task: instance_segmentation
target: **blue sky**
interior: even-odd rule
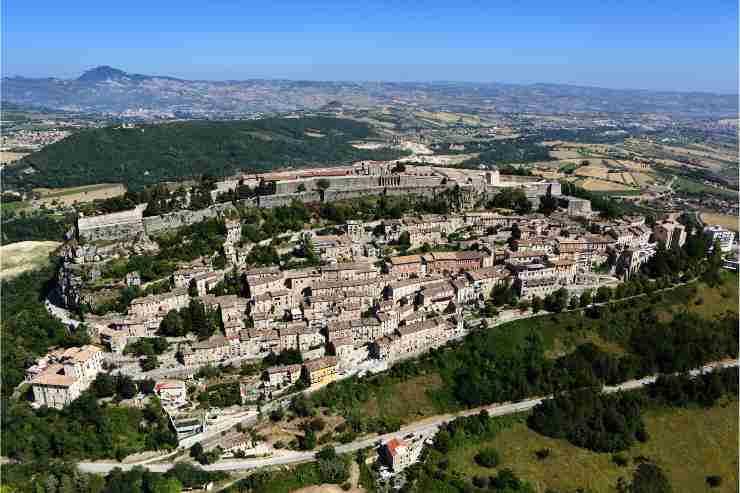
[[[478,1],[374,2],[328,1],[262,2],[205,0],[171,2],[163,0],[87,1],[4,0],[2,4],[2,75],[76,77],[87,68],[106,64],[134,73],[169,75],[191,79],[288,78],[292,79],[413,81],[420,80],[492,81],[518,83],[552,82],[605,87],[703,91],[738,93],[738,4],[736,0],[712,0],[705,2],[682,0],[621,0],[616,2],[531,0],[523,2]]]

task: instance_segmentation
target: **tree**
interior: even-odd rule
[[[204,451],[202,444],[199,442],[197,442],[193,445],[192,445],[189,451],[191,457],[196,459],[202,455],[203,455]]]
[[[301,450],[311,450],[315,448],[317,441],[315,433],[310,427],[306,427],[304,431],[304,436],[299,439],[299,445]]]
[[[398,244],[401,249],[406,249],[410,248],[411,244],[410,239],[410,235],[407,231],[403,231],[400,235],[399,237]]]
[[[540,297],[536,296],[535,295],[532,299],[531,305],[532,309],[535,314],[542,310],[544,306],[544,302],[543,301]]]
[[[306,188],[304,183],[300,183],[296,189],[296,193],[301,193],[306,192]]]
[[[583,291],[580,297],[579,303],[580,307],[584,308],[588,306],[592,303],[592,295],[591,290],[587,289],[588,290]]]
[[[490,447],[486,447],[478,452],[475,457],[475,462],[484,467],[492,468],[497,467],[500,463],[500,457],[498,451]]]
[[[126,375],[119,374],[117,377],[116,388],[117,386],[117,392],[122,398],[127,399],[133,398],[137,394],[137,389],[136,385],[133,380],[130,376]]]
[[[612,296],[612,289],[606,286],[602,286],[597,289],[595,300],[598,303],[606,302],[610,300]]]
[[[521,231],[519,227],[518,223],[514,223],[511,228],[511,233],[508,242],[510,248],[514,248],[515,241],[517,241],[521,239]]]
[[[385,225],[382,222],[378,224],[373,228],[372,234],[377,237],[384,237],[386,233]]]
[[[92,388],[94,392],[98,398],[110,397],[114,395],[116,390],[116,385],[114,377],[107,373],[98,373],[93,383]]]
[[[195,279],[191,279],[188,286],[188,295],[192,297],[196,297],[199,295],[196,281]]]
[[[551,194],[551,186],[549,186],[545,195],[540,199],[539,212],[548,216],[557,210],[558,204],[558,199]]]
[[[181,337],[186,334],[182,318],[180,314],[177,310],[173,309],[167,313],[160,324],[159,332],[163,335],[169,337]]]
[[[545,306],[547,310],[553,312],[558,313],[563,311],[568,305],[569,300],[569,296],[568,291],[564,288],[560,288],[555,292],[549,295],[545,299]]]
[[[143,372],[150,371],[155,369],[159,367],[159,363],[158,359],[156,355],[151,355],[140,361],[140,366]]]
[[[672,489],[667,478],[660,467],[651,463],[641,463],[635,471],[630,489],[630,493],[671,493]]]

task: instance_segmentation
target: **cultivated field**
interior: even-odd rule
[[[449,124],[453,124],[459,121],[467,125],[480,125],[482,122],[479,116],[446,112],[440,112],[420,111],[413,114],[418,118],[436,123]]]
[[[37,201],[39,205],[44,204],[50,205],[54,202],[66,205],[70,205],[76,203],[88,202],[99,199],[105,199],[122,195],[126,192],[126,188],[121,184],[98,184],[93,185],[78,187],[56,189],[44,188],[39,188],[32,190],[40,194],[41,198]]]
[[[609,171],[607,167],[594,165],[590,165],[588,166],[582,166],[578,168],[573,173],[578,176],[598,178],[604,179],[608,179]]]
[[[577,182],[579,186],[589,191],[631,191],[635,189],[618,183],[595,178],[586,178]]]
[[[0,248],[0,279],[7,279],[15,276],[43,265],[49,261],[48,255],[59,247],[62,243],[51,241],[24,241],[5,245]]]
[[[720,214],[711,212],[702,212],[700,215],[701,221],[707,225],[718,225],[730,230],[734,231],[738,231],[738,216]]]
[[[612,460],[612,454],[596,453],[573,445],[566,441],[549,438],[530,430],[523,421],[503,431],[493,440],[454,450],[448,456],[451,470],[459,471],[469,478],[476,475],[487,477],[495,474],[497,470],[478,466],[473,459],[482,447],[494,447],[501,456],[501,468],[510,468],[520,477],[533,485],[536,492],[544,492],[549,488],[558,491],[575,491],[578,487],[597,493],[611,493],[616,491],[615,487],[619,477],[630,478],[637,465],[634,459],[642,455],[660,466],[668,477],[674,493],[691,493],[708,491],[705,480],[708,475],[722,476],[722,486],[711,490],[717,492],[735,492],[738,480],[738,401],[724,401],[712,407],[662,408],[650,409],[644,412],[644,419],[650,438],[646,443],[638,443],[622,454],[631,459],[627,467],[619,467]],[[543,460],[538,460],[534,452],[549,448],[550,456]]]

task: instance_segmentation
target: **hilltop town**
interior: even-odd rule
[[[206,463],[233,457],[282,457],[281,443],[274,437],[249,435],[238,423],[258,424],[260,416],[279,413],[295,395],[310,393],[347,377],[377,373],[503,322],[605,302],[657,255],[683,247],[688,228],[673,215],[612,214],[598,209],[576,189],[536,176],[504,175],[494,165],[475,170],[364,161],[349,166],[240,176],[154,197],[149,203],[110,213],[80,214],[60,253],[60,264],[47,307],[76,331],[84,331],[89,345],[51,351],[27,369],[24,383],[31,387],[34,407],[63,408],[114,375],[151,383],[182,448],[203,443]],[[418,459],[426,434],[384,444],[381,453],[391,475]],[[733,250],[734,232],[709,225],[701,232],[709,249],[719,248],[723,255]],[[191,207],[204,192],[216,203],[198,210]],[[143,407],[150,397],[133,392],[127,405]]]

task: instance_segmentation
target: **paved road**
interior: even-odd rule
[[[398,432],[363,439],[336,447],[337,452],[342,453],[352,452],[365,448],[374,446],[377,442],[385,442],[394,437],[402,437],[409,434],[421,434],[430,436],[437,432],[442,425],[462,416],[467,416],[479,413],[483,408],[492,416],[500,416],[517,413],[529,410],[551,396],[528,399],[513,403],[509,402],[502,403],[462,412],[434,417],[403,427]],[[204,469],[211,471],[223,471],[246,470],[272,466],[292,464],[314,460],[314,452],[281,451],[280,455],[268,458],[227,460],[211,465],[204,466]],[[98,463],[82,462],[77,465],[83,472],[106,473],[116,467],[128,470],[137,464]],[[652,376],[630,381],[615,386],[607,386],[602,390],[606,393],[636,389],[651,384],[656,380],[657,376]],[[740,366],[740,360],[729,360],[721,362],[708,364],[700,368],[691,371],[692,376],[717,369]],[[160,464],[146,464],[142,466],[156,472],[163,472],[172,467],[173,463],[162,463]]]

